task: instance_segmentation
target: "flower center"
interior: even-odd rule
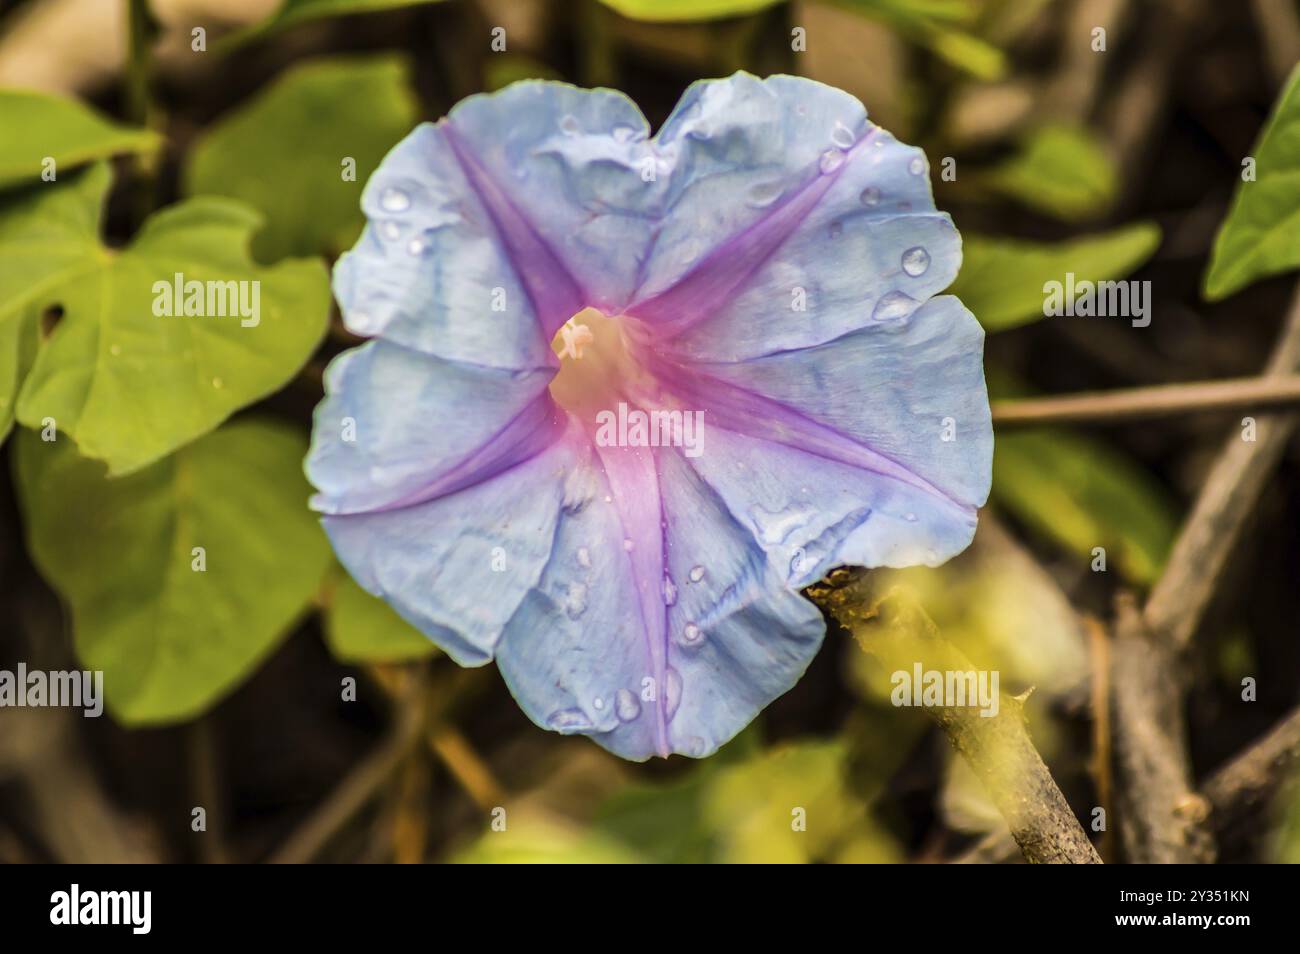
[[[550,393],[559,405],[590,424],[597,412],[613,407],[645,373],[630,355],[626,335],[625,316],[610,317],[593,308],[587,308],[573,317],[558,330],[551,343],[552,349],[560,359],[560,369],[550,383]]]

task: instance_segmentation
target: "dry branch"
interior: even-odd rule
[[[1140,617],[1122,604],[1112,656],[1117,773],[1122,831],[1128,860],[1135,862],[1204,862],[1213,859],[1214,851],[1206,820],[1210,804],[1192,791],[1183,710],[1186,687],[1185,657],[1240,535],[1296,426],[1295,414],[1270,416],[1257,422],[1254,441],[1247,441],[1235,428],[1219,454]],[[1298,285],[1281,335],[1264,374],[1266,379],[1281,379],[1300,371],[1300,289]]]

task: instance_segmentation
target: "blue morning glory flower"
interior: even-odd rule
[[[967,547],[989,488],[992,445],[979,324],[955,297],[939,296],[960,268],[960,238],[948,215],[934,211],[925,156],[871,123],[853,96],[804,78],[740,75],[692,85],[656,136],[632,101],[619,93],[533,80],[463,101],[440,123],[421,125],[384,160],[364,191],[365,234],[335,268],[334,289],[349,330],[373,339],[330,364],[307,465],[327,533],[347,570],[464,666],[495,661],[519,705],[536,723],[566,734],[583,733],[624,758],[711,754],[800,678],[824,638],[822,616],[798,591],[836,565],[937,565]]]

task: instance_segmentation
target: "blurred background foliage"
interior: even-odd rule
[[[657,125],[690,82],[739,70],[800,73],[857,94],[874,120],[928,151],[937,201],[963,232],[965,264],[953,288],[986,327],[989,389],[998,398],[1255,374],[1274,339],[1300,252],[1300,106],[1290,72],[1300,54],[1300,17],[1290,0],[669,0],[12,0],[0,4],[0,409],[11,473],[0,509],[0,596],[11,624],[0,634],[0,667],[105,669],[110,720],[67,719],[49,710],[0,713],[0,859],[21,860],[775,861],[790,862],[1009,860],[1002,821],[971,773],[922,714],[890,705],[889,674],[834,629],[806,679],[713,759],[633,765],[529,725],[492,672],[460,671],[336,566],[309,510],[300,464],[325,362],[351,343],[329,298],[327,265],[360,234],[359,191],[383,155],[421,119],[436,119],[464,96],[534,76],[623,89]],[[883,582],[909,587],[952,643],[1016,694],[1032,689],[1027,710],[1035,741],[1080,817],[1106,792],[1087,689],[1098,653],[1096,626],[1118,589],[1151,586],[1231,414],[1102,427],[1058,427],[998,432],[993,494],[973,548],[943,568],[879,572]],[[1188,711],[1201,773],[1239,749],[1300,699],[1300,649],[1294,637],[1299,472],[1293,445],[1215,606]],[[257,329],[153,323],[143,290],[173,271],[264,281],[263,322]],[[1150,279],[1156,292],[1152,325],[1043,319],[1043,285],[1071,270],[1078,280]],[[1288,794],[1224,854],[1227,860],[1300,860],[1300,798]],[[1241,189],[1241,158],[1258,159],[1259,189]],[[1240,701],[1244,675],[1259,678],[1259,701]],[[191,831],[191,806],[208,807],[208,831]],[[187,573],[202,540],[206,571]],[[61,440],[37,439],[53,415]]]

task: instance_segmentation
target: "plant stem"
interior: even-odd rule
[[[149,81],[150,77],[151,55],[150,45],[151,33],[147,4],[146,0],[128,0],[128,56],[125,75],[127,118],[136,125],[147,126],[151,117]]]
[[[1199,411],[1265,411],[1300,407],[1300,374],[1184,383],[1052,397],[996,401],[992,403],[993,423],[1001,427],[1048,423],[1087,422],[1115,422],[1174,415]]]

